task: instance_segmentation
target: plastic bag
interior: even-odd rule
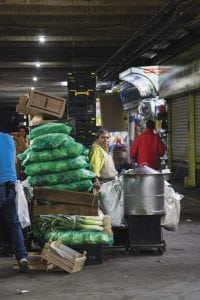
[[[100,194],[100,208],[103,212],[105,214],[110,216],[111,218],[111,222],[112,226],[124,226],[125,222],[124,217],[124,199],[123,194],[122,181],[121,176],[119,179],[113,180],[102,184],[99,192]]]
[[[22,229],[23,228],[30,226],[30,217],[29,213],[28,204],[24,193],[22,184],[21,184],[20,180],[17,180],[15,184],[16,196],[15,201],[16,207],[18,214],[19,221],[21,225]]]
[[[175,190],[171,187],[169,185],[166,181],[164,187],[165,192],[164,195],[164,204],[166,213],[162,216],[161,220],[161,224],[163,228],[169,231],[175,231],[178,227],[179,222],[180,218],[180,210],[181,212],[180,200],[182,200],[184,196],[174,191]]]

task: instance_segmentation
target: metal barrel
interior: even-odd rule
[[[130,174],[124,174],[123,177],[124,199],[125,209],[125,215],[161,215],[165,213],[164,204],[164,174],[136,174],[132,173]]]

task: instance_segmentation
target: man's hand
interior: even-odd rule
[[[97,176],[94,181],[94,186],[96,190],[99,190],[101,185],[100,182],[99,178]]]

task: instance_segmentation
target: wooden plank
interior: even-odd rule
[[[63,269],[68,272],[71,273],[72,273],[72,269],[71,269],[68,267],[59,262],[54,258],[47,256],[43,256],[46,260],[47,258],[47,265],[49,262],[57,266],[62,269]]]
[[[51,189],[40,187],[34,187],[33,190],[33,198],[40,200],[45,200],[49,201],[60,202],[68,204],[77,204],[87,206],[91,206],[98,207],[98,198],[97,194],[88,193],[82,192],[77,192],[65,190],[64,191]]]
[[[71,251],[69,253],[69,250],[74,250],[66,246],[61,244],[61,243],[60,239],[58,239],[55,244],[58,249],[61,248],[62,250],[65,254],[69,254],[70,259],[64,258],[57,254],[55,250],[51,248],[51,241],[45,244],[43,249],[41,255],[47,262],[47,265],[52,264],[65,270],[70,273],[73,273],[81,270],[86,260],[86,252],[85,252],[81,255],[81,254],[77,252],[79,256],[83,256],[82,257],[78,257],[75,255],[70,256],[71,252]],[[49,270],[52,267],[50,266]]]
[[[36,252],[28,252],[28,259],[29,269],[32,270],[39,270],[37,271],[47,270],[47,265],[46,261],[42,258],[40,253]],[[19,265],[15,257],[13,257],[14,259],[13,265],[13,269],[18,270],[19,270]]]
[[[53,253],[48,251],[49,250],[45,247],[46,248],[43,248],[41,255],[43,259],[47,260],[48,261],[52,262],[51,259],[51,258],[56,260],[56,261],[61,263],[62,265],[64,260],[66,262],[64,262],[68,268],[73,269],[74,263],[73,265],[72,261],[65,259],[64,259]],[[57,264],[56,264],[57,266],[59,265]]]
[[[76,214],[90,216],[98,216],[98,208],[96,207],[91,207],[76,205],[38,205],[32,207],[32,215],[34,216],[44,214],[68,214],[72,215]]]

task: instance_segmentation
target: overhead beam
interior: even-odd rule
[[[48,36],[46,39],[46,43],[51,42],[87,42],[85,41],[92,42],[100,42],[107,41],[111,42],[116,41],[121,41],[120,32],[117,37],[115,36],[109,35],[105,36],[101,35],[83,36],[84,35],[76,36],[71,35],[69,36]],[[38,44],[38,36],[29,36],[31,35],[23,36],[13,36],[3,35],[5,36],[0,36],[0,42],[10,42],[8,41],[15,42],[37,42]],[[41,47],[45,47],[45,45],[41,45]],[[125,34],[122,34],[122,38],[124,35]]]
[[[145,6],[149,5],[150,6],[162,5],[162,4],[166,3],[166,0],[160,0],[159,3],[155,0],[154,1],[144,0],[123,0],[125,1],[117,0],[93,0],[89,2],[88,0],[2,0],[4,1],[0,1],[0,4],[7,5],[5,4],[10,5],[10,4],[15,5],[15,4],[20,5],[27,5],[34,6],[32,5],[52,6],[56,5],[61,6],[87,6],[91,7],[100,6],[111,6],[109,5],[116,6],[136,6],[140,5]]]
[[[54,16],[52,17],[59,16],[92,16],[119,16],[121,15],[134,16],[134,14],[138,14],[143,15],[141,14],[151,15],[157,11],[161,6],[157,4],[156,0],[153,5],[146,4],[145,6],[138,3],[135,6],[133,1],[133,5],[118,5],[114,4],[106,5],[98,5],[94,6],[90,5],[85,6],[75,5],[68,6],[62,5],[50,5],[52,6],[44,5],[31,5],[27,4],[23,5],[14,5],[16,4],[9,5],[3,4],[5,5],[0,5],[0,16],[6,15],[7,16],[13,16],[17,15],[18,17],[23,16]]]
[[[156,44],[163,39],[168,39],[171,33],[173,33],[185,26],[195,18],[199,12],[198,1],[190,1],[186,3],[179,0],[177,2],[171,1],[169,5],[164,9],[166,10],[161,10],[157,16],[152,17],[149,23],[145,25],[132,35],[130,39],[109,58],[96,72],[99,76],[105,80],[110,78],[115,77],[122,71],[127,68],[131,65],[135,65],[135,61],[138,64],[145,60],[140,56],[150,49]],[[156,56],[155,59],[149,59],[148,62],[146,60],[146,65],[151,64],[156,61]],[[143,35],[143,39],[139,38]],[[192,4],[189,7],[189,2]],[[171,45],[170,49],[174,48]],[[133,48],[135,44],[137,47]],[[181,47],[179,50],[182,51]],[[140,36],[137,34],[140,33]],[[185,41],[187,42],[187,38]]]
[[[46,70],[50,71],[55,68],[56,69],[63,69],[74,66],[85,67],[95,64],[100,64],[103,62],[103,58],[94,58],[88,57],[87,59],[83,59],[79,58],[78,62],[68,61],[62,61],[56,62],[58,61],[50,62],[40,62],[41,67],[36,70]],[[10,61],[5,62],[0,61],[0,72],[1,72],[8,69],[9,72],[14,72],[19,69],[23,72],[27,69],[36,69],[35,65],[36,61],[17,62],[17,61],[10,62]]]
[[[45,34],[52,35],[58,34],[59,35],[63,35],[75,33],[77,34],[81,33],[87,35],[92,32],[96,34],[106,29],[108,35],[112,29],[113,32],[118,31],[126,32],[128,29],[133,31],[140,27],[149,20],[149,16],[142,14],[143,15],[135,13],[134,15],[104,16],[91,16],[87,15],[81,16],[50,16],[19,16],[15,15],[11,16],[4,16],[0,15],[0,31],[3,36],[6,32],[6,35],[20,34],[24,33],[31,34],[39,34],[39,31],[42,35],[41,31],[45,31]]]

